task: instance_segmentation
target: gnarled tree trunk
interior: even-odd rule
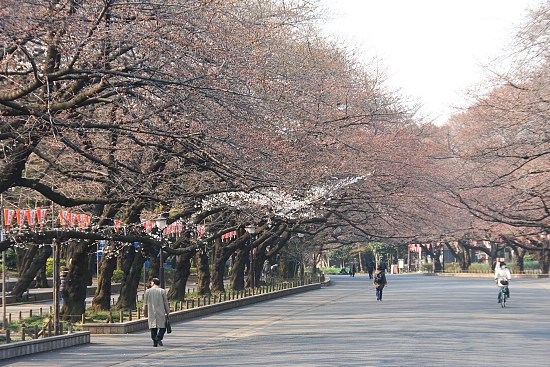
[[[88,276],[88,249],[94,242],[84,243],[74,242],[68,245],[70,263],[68,264],[69,271],[66,279],[65,290],[67,296],[61,310],[61,314],[64,320],[79,320],[85,311],[85,301],[87,294],[87,285],[86,280]]]
[[[176,261],[175,265],[174,280],[169,289],[168,294],[168,298],[174,300],[185,300],[186,288],[187,282],[190,274],[191,264],[191,259],[196,251],[192,250],[184,254],[176,256]]]
[[[117,257],[107,252],[105,248],[104,255],[99,265],[99,273],[97,279],[97,287],[95,295],[92,301],[92,307],[94,311],[105,310],[103,311],[110,310],[112,293],[111,290],[111,279],[117,263]]]
[[[39,270],[45,266],[47,259],[51,256],[52,250],[51,246],[46,245],[39,248],[36,246],[32,246],[32,247],[27,254],[34,254],[32,259],[27,259],[28,264],[25,267],[25,269],[19,277],[11,292],[19,301],[22,296],[29,288],[31,284]]]
[[[247,248],[239,248],[236,253],[235,260],[233,264],[230,278],[231,288],[234,290],[242,290],[245,288],[244,273],[245,268],[247,265],[249,256],[248,255],[249,252]]]
[[[123,266],[122,268],[124,275],[121,285],[120,295],[117,302],[116,307],[119,309],[136,309],[136,298],[142,269],[145,262],[145,258],[140,251],[136,251],[135,246],[128,246],[123,262]]]
[[[206,295],[211,294],[210,283],[210,274],[208,252],[204,249],[202,249],[196,253],[196,259],[198,278],[198,294],[202,295]]]

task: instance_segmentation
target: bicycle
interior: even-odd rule
[[[502,308],[506,307],[506,301],[508,297],[508,286],[504,285],[501,285],[500,288],[498,296],[498,300]]]
[[[509,290],[508,285],[509,287],[509,280],[500,278],[495,280],[500,289],[499,292],[498,297],[498,301],[500,304],[502,308],[506,307],[506,301],[508,297],[509,299]]]

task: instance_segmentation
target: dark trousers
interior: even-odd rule
[[[377,300],[382,300],[382,294],[383,288],[381,287],[377,287],[375,288],[376,290],[376,294]]]
[[[153,341],[158,340],[163,340],[163,337],[166,331],[166,328],[152,328],[150,329],[151,333],[151,337]]]

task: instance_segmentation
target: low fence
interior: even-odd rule
[[[203,316],[222,311],[272,299],[321,288],[322,283],[314,283],[310,281],[304,281],[302,282],[291,282],[281,285],[281,289],[269,289],[265,287],[258,288],[254,291],[248,290],[239,292],[235,292],[229,295],[224,294],[225,299],[216,297],[205,299],[201,301],[190,300],[183,304],[186,308],[171,312],[170,319],[171,322],[176,322]],[[139,319],[124,322],[110,323],[88,323],[82,325],[82,329],[90,332],[93,334],[124,334],[148,329],[148,322],[146,318],[137,318]]]
[[[12,304],[22,302],[37,302],[49,300],[53,299],[53,290],[49,290],[45,291],[39,291],[27,292],[22,295],[20,300],[13,295],[6,295],[6,304]],[[93,285],[87,287],[87,297],[94,296],[96,292],[97,286]],[[111,291],[115,293],[120,291],[121,285],[120,283],[116,283],[111,286],[112,287]],[[0,305],[3,303],[0,297]]]

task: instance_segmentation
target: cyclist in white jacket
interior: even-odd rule
[[[510,271],[507,267],[505,262],[501,262],[496,264],[494,277],[497,285],[501,287],[505,287],[507,297],[510,297],[510,293],[508,285],[510,280],[511,280],[511,275]]]

